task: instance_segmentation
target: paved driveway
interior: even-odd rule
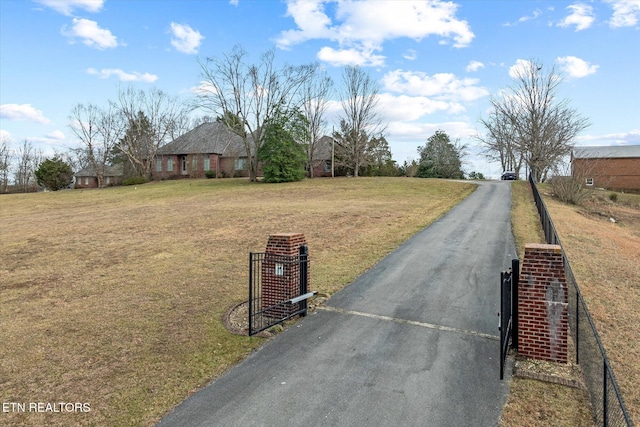
[[[325,306],[269,341],[259,350],[211,384],[186,400],[160,422],[159,426],[361,426],[496,426],[508,392],[507,381],[499,381],[498,313],[499,309],[499,272],[509,266],[515,250],[510,224],[510,184],[506,182],[482,182],[476,191],[441,219],[416,235],[329,300]]]

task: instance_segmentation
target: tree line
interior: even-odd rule
[[[198,61],[201,81],[193,99],[184,101],[155,88],[146,91],[128,87],[119,89],[116,99],[107,101],[105,106],[78,103],[69,115],[69,128],[80,144],[78,148],[55,155],[55,159],[66,162],[76,169],[91,167],[101,187],[105,186],[105,173],[108,167],[118,163],[123,165],[126,176],[150,178],[154,158],[159,148],[203,122],[220,121],[241,138],[246,152],[250,180],[257,181],[258,165],[262,165],[265,181],[277,182],[303,179],[305,174],[312,177],[321,138],[329,133],[325,115],[334,90],[334,82],[317,63],[297,66],[277,65],[274,50],[267,51],[253,63],[244,49],[237,45],[230,52]],[[487,133],[477,137],[490,160],[499,161],[504,170],[511,169],[519,175],[523,163],[539,182],[571,151],[573,138],[589,124],[565,101],[557,101],[557,91],[561,80],[554,69],[546,75],[540,62],[531,61],[518,69],[512,86],[492,98],[489,116],[480,120]],[[337,129],[330,133],[333,175],[400,175],[430,178],[464,178],[463,162],[467,147],[439,130],[417,149],[418,159],[398,165],[393,160],[385,134],[386,127],[379,110],[379,84],[359,66],[344,66],[341,84],[337,94],[342,108]],[[9,151],[5,140],[0,146],[0,191],[6,192],[12,171],[17,191],[29,191],[38,181],[34,173],[45,158],[26,141],[14,154]],[[196,109],[206,114],[196,119],[189,118]],[[469,178],[484,178],[481,173],[471,172]]]

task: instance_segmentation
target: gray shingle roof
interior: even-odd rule
[[[227,157],[246,157],[246,151],[242,138],[232,132],[225,124],[218,122],[212,123],[204,123],[200,125],[157,150],[157,155],[181,155],[198,153],[211,154],[217,154]]]
[[[314,160],[331,160],[332,156],[332,142],[333,140],[331,136],[327,136],[325,135],[317,141],[315,150],[314,155]]]
[[[583,159],[594,158],[631,158],[640,157],[640,145],[628,145],[626,146],[603,146],[581,147],[574,147],[573,152],[573,158]]]

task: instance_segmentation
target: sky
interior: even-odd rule
[[[473,0],[469,1],[237,0],[0,0],[0,136],[14,151],[25,139],[48,155],[79,146],[69,127],[70,110],[79,103],[102,106],[117,98],[119,88],[149,89],[154,87],[185,100],[192,100],[202,80],[199,61],[225,54],[240,44],[257,63],[261,54],[274,48],[279,65],[319,63],[335,81],[327,115],[329,133],[341,113],[339,93],[344,65],[358,65],[380,84],[379,110],[393,157],[399,163],[418,158],[417,148],[439,129],[468,147],[464,168],[496,178],[501,174],[500,165],[487,161],[475,136],[484,132],[478,120],[488,115],[491,99],[512,84],[513,69],[524,61],[540,61],[546,70],[555,67],[565,78],[557,94],[592,123],[575,141],[579,146],[640,144],[640,0],[564,1]]]

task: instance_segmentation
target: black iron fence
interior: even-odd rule
[[[594,323],[581,294],[565,253],[562,249],[569,294],[569,321],[570,333],[575,345],[575,359],[582,369],[590,396],[594,418],[598,426],[634,426],[626,409],[612,370]],[[530,175],[529,180],[544,232],[547,244],[556,244],[562,246],[548,211],[535,183]]]
[[[517,350],[517,336],[518,332],[517,327],[517,322],[512,319],[517,319],[518,299],[517,291],[519,276],[519,259],[513,259],[511,269],[501,272],[500,280],[501,298],[500,323],[499,325],[500,337],[500,379],[504,380],[504,369],[509,348]]]
[[[315,292],[308,292],[308,252],[306,246],[301,246],[299,254],[294,256],[283,255],[271,253],[250,253],[249,264],[249,335],[254,335],[295,316],[307,314],[307,300],[315,294]]]

